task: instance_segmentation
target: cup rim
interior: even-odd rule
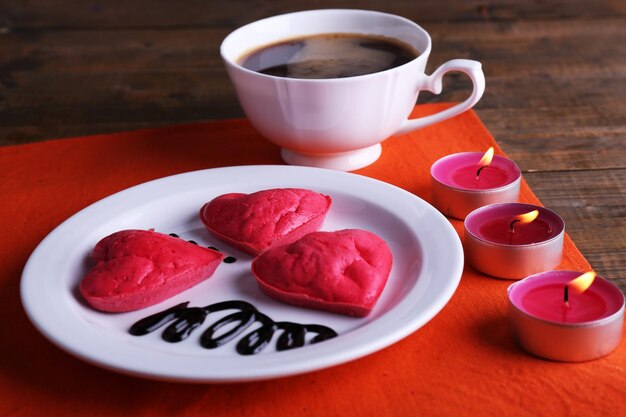
[[[230,32],[223,40],[220,45],[220,54],[223,61],[232,68],[242,72],[255,75],[263,78],[287,80],[291,82],[315,83],[324,82],[345,82],[351,80],[359,80],[402,68],[415,62],[423,57],[428,57],[432,47],[432,40],[428,32],[417,23],[405,17],[390,13],[364,9],[334,8],[326,8],[324,9],[314,9],[285,13],[256,20],[239,27]],[[292,78],[280,77],[261,73],[247,69],[241,65],[234,59],[226,55],[225,48],[232,39],[242,31],[247,30],[252,26],[262,23],[270,22],[272,20],[284,19],[290,16],[302,15],[325,14],[328,13],[349,13],[365,15],[365,14],[397,19],[413,27],[419,31],[426,41],[426,48],[414,59],[402,65],[383,71],[367,74],[342,78],[326,78],[318,79]],[[238,57],[245,53],[244,51]]]

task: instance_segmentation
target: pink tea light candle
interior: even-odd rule
[[[608,354],[617,348],[622,338],[625,299],[622,291],[607,280],[597,276],[592,272],[582,274],[575,271],[549,271],[528,277],[510,286],[508,290],[509,306],[509,315],[515,340],[524,350],[540,357],[556,361],[579,362],[599,358]]]
[[[472,211],[485,205],[506,202],[517,202],[519,197],[521,177],[521,171],[513,161],[507,158],[493,154],[493,147],[484,154],[477,152],[466,152],[449,155],[438,160],[431,167],[432,198],[434,206],[445,215],[462,220]]]
[[[502,203],[485,206],[471,212],[464,221],[465,231],[465,250],[468,263],[483,273],[501,278],[520,279],[533,274],[553,269],[559,265],[562,258],[564,234],[564,220],[554,212],[546,208],[529,204],[517,203]]]

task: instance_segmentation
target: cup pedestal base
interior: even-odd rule
[[[282,159],[287,163],[291,165],[299,165],[338,170],[343,171],[353,171],[367,166],[375,162],[381,156],[382,148],[380,143],[372,146],[352,151],[338,153],[318,154],[301,153],[283,148],[281,150]]]

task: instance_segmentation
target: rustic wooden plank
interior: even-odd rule
[[[430,65],[435,65],[440,61],[458,57],[476,59],[483,62],[485,71],[489,78],[505,78],[514,79],[518,77],[557,78],[564,80],[579,79],[582,75],[591,78],[624,74],[626,61],[626,44],[619,41],[626,38],[626,27],[624,18],[606,18],[600,22],[595,20],[583,20],[551,22],[509,22],[505,23],[471,22],[461,24],[455,23],[433,23],[424,27],[430,32],[433,42],[433,48]]]
[[[534,173],[524,173],[524,177],[543,204],[559,213],[564,219],[567,231],[581,251],[599,274],[614,281],[626,293],[626,266],[624,262],[626,251],[626,169],[613,169],[611,170],[546,172]]]
[[[0,65],[1,126],[17,128],[9,140],[3,134],[2,143],[14,143],[16,136],[21,141],[89,133],[93,126],[136,122],[139,126],[166,121],[173,123],[210,118],[237,117],[241,115],[217,52],[218,44],[228,30],[211,28],[182,30],[138,30],[50,32],[42,31],[38,38],[25,38],[13,33],[0,36],[0,48],[13,58]],[[538,22],[519,22],[512,24],[480,23],[469,22],[452,26],[448,23],[433,24],[433,38],[440,37],[442,53],[433,52],[432,67],[452,57],[465,56],[484,61],[488,83],[487,92],[477,108],[485,123],[504,144],[522,143],[530,138],[546,139],[577,135],[579,148],[593,145],[594,159],[588,167],[619,166],[616,161],[623,161],[623,148],[617,145],[626,124],[620,104],[626,88],[626,53],[618,55],[605,65],[590,65],[582,58],[571,58],[568,52],[555,57],[555,48],[551,43],[529,41],[546,37],[545,24]],[[558,21],[549,26],[569,49],[577,42],[588,39],[605,48],[593,54],[610,56],[609,41],[619,35],[626,35],[626,28],[621,19],[607,19],[603,21],[582,22],[577,27]],[[453,74],[446,78],[444,95],[437,97],[422,94],[421,101],[462,100],[470,84],[462,75]],[[526,62],[519,54],[507,53],[501,45],[520,42],[522,50],[531,51],[534,43],[533,59]],[[33,128],[43,123],[49,127],[49,136],[32,136]],[[563,61],[572,67],[563,78]],[[72,129],[54,127],[55,122],[65,126],[72,125]],[[545,165],[538,164],[527,169],[544,169]],[[471,51],[462,45],[475,44]],[[81,119],[85,122],[84,130],[79,127]]]
[[[228,33],[227,29],[208,29],[160,30],[71,31],[39,31],[37,36],[24,36],[20,33],[8,33],[0,36],[0,47],[3,52],[3,58],[0,62],[0,70],[3,76],[21,72],[60,73],[67,75],[109,72],[159,71],[178,70],[188,68],[206,69],[217,68],[225,75],[219,52],[219,44]]]
[[[548,83],[553,81],[576,83],[582,78],[587,78],[586,83],[602,78],[626,75],[626,44],[611,41],[626,38],[626,26],[623,19],[606,19],[601,22],[587,21],[573,24],[560,22],[550,24],[550,31],[545,31],[545,23],[521,22],[506,25],[508,29],[502,32],[500,23],[433,24],[430,28],[435,44],[429,66],[431,70],[448,59],[459,57],[476,59],[483,62],[488,81],[503,79],[510,80],[513,89],[518,77],[531,78]],[[29,70],[74,72],[111,71],[131,71],[157,67],[162,70],[193,66],[199,68],[206,66],[222,68],[218,52],[219,44],[228,31],[227,29],[192,29],[165,31],[139,31],[53,32],[41,31],[37,37],[26,37],[11,33],[0,36],[0,46],[9,58],[1,65],[3,73]],[[536,98],[544,98],[548,90]],[[459,83],[464,81],[458,75]]]
[[[494,23],[490,22],[449,23],[445,22],[431,23],[426,27],[433,39],[433,49],[429,63],[429,72],[445,61],[454,58],[468,58],[482,61],[488,80],[500,78],[515,80],[519,77],[534,77],[549,81],[555,78],[573,81],[582,77],[599,78],[626,74],[626,43],[618,41],[626,37],[626,26],[624,18],[608,18],[601,21],[527,22]],[[61,31],[37,30],[25,32],[16,31],[0,34],[0,46],[3,52],[2,66],[18,70],[57,70],[81,72],[101,69],[105,65],[112,70],[129,70],[156,65],[165,69],[189,65],[221,64],[218,51],[221,42],[231,28],[193,28],[165,30],[123,30]]]
[[[500,23],[430,24],[434,45],[429,65],[431,71],[446,60],[458,57],[476,59],[483,63],[488,80],[507,79],[513,89],[518,78],[533,78],[545,82],[557,81],[575,83],[585,77],[589,83],[596,79],[626,75],[626,43],[612,41],[626,38],[626,26],[623,19],[606,19],[601,22],[586,21],[573,24],[561,22],[550,24],[551,31],[546,31],[544,22],[520,22],[507,24],[507,30],[502,32]],[[69,32],[39,31],[37,36],[23,36],[19,33],[8,33],[0,36],[0,46],[7,55],[1,66],[3,73],[29,70],[74,72],[111,71],[130,71],[157,67],[162,70],[188,67],[221,66],[218,50],[220,41],[228,34],[228,29],[159,30],[73,31]]]
[[[230,83],[211,81],[206,72],[193,70],[185,71],[177,72],[98,74],[76,75],[68,78],[64,75],[34,75],[22,74],[15,79],[21,86],[19,95],[6,101],[4,109],[0,110],[2,117],[0,136],[2,143],[6,144],[60,137],[110,132],[130,128],[212,119],[242,117]],[[517,108],[503,108],[506,103],[493,108],[478,107],[478,113],[489,130],[509,154],[526,170],[583,169],[622,167],[626,164],[626,148],[623,143],[626,132],[625,114],[620,113],[620,97],[613,97],[618,88],[607,87],[596,97],[603,98],[603,102],[597,102],[594,107],[573,105],[567,101],[555,103],[555,107]],[[460,99],[460,93],[453,92],[440,99]],[[499,82],[490,84],[491,92],[499,90]],[[537,86],[534,82],[522,84],[528,90]]]
[[[512,112],[499,119],[507,128],[524,136],[527,132],[513,124],[517,110],[536,111],[541,123],[535,123],[535,134],[546,135],[542,116],[552,120],[546,125],[579,128],[590,125],[605,129],[610,128],[621,129],[624,115],[619,106],[626,86],[622,79],[626,76],[626,47],[618,43],[611,49],[603,39],[626,36],[626,27],[621,20],[610,19],[563,26],[561,21],[551,25],[569,51],[583,36],[606,49],[595,50],[589,60],[574,54],[555,54],[553,45],[542,50],[542,42],[535,48],[532,60],[515,58],[522,54],[509,51],[507,56],[501,45],[525,41],[524,51],[532,49],[530,38],[542,39],[545,35],[542,24],[521,22],[501,33],[500,23],[456,24],[455,35],[438,35],[449,31],[449,24],[434,25],[433,38],[441,37],[431,60],[432,68],[449,58],[463,56],[482,60],[488,81],[487,92],[477,108],[481,110],[495,109]],[[0,64],[0,94],[4,99],[3,106],[11,108],[23,100],[38,104],[35,94],[58,89],[53,95],[59,97],[59,93],[83,95],[84,101],[98,100],[99,88],[115,90],[127,76],[133,83],[134,74],[146,73],[147,80],[162,72],[205,72],[207,80],[203,85],[196,85],[197,90],[213,93],[211,89],[228,83],[218,52],[219,42],[228,31],[221,29],[191,29],[170,31],[134,31],[42,32],[38,39],[24,38],[11,33],[0,37],[0,46],[10,58]],[[455,74],[446,78],[444,95],[439,98],[422,94],[421,101],[461,100],[470,86],[466,78]],[[573,120],[558,120],[565,123],[553,123],[560,108],[573,106],[582,109]],[[153,83],[155,96],[147,97],[154,103],[170,93],[160,93],[159,88],[167,89],[172,78],[166,74],[161,83]],[[95,91],[90,91],[89,83],[73,79],[91,76]],[[69,87],[77,81],[82,88],[74,92]],[[473,44],[473,52],[462,46]],[[571,117],[571,113],[561,109],[562,114]],[[587,61],[599,61],[594,66]],[[514,61],[507,66],[501,62]],[[564,72],[562,68],[574,68]]]
[[[587,128],[588,134],[584,134],[568,131],[562,131],[551,135],[539,134],[526,134],[518,133],[515,137],[511,136],[509,131],[492,128],[498,122],[492,123],[493,118],[486,116],[481,114],[482,119],[489,127],[490,131],[510,157],[515,160],[525,172],[539,172],[559,170],[580,170],[597,169],[602,166],[606,169],[619,169],[626,168],[626,149],[625,145],[626,131],[626,126],[622,128],[620,132],[613,132],[603,133],[601,129]],[[533,118],[531,122],[537,119]]]
[[[392,2],[318,0],[311,4],[304,4],[299,0],[283,0],[279,2],[271,2],[260,0],[187,0],[174,2],[166,0],[138,0],[134,1],[114,0],[103,2],[73,2],[69,8],[65,0],[34,0],[28,1],[10,0],[0,4],[0,24],[7,30],[26,28],[53,28],[62,29],[75,28],[182,27],[235,27],[268,16],[311,8],[358,8],[378,10],[401,15],[419,22],[440,21],[498,21],[548,19],[595,18],[626,15],[626,4],[620,0],[595,0],[592,6],[587,0],[553,1],[519,0],[448,0],[444,5],[439,1],[396,0]]]
[[[42,123],[75,124],[78,130],[65,132],[70,135],[81,134],[80,121],[85,122],[84,131],[90,131],[92,123],[165,121],[176,122],[241,116],[232,87],[220,70],[182,68],[178,70],[152,71],[107,72],[105,67],[98,71],[69,75],[63,72],[43,73],[22,72],[13,74],[12,81],[17,88],[0,89],[0,94],[5,97],[0,113],[3,127],[33,126]],[[531,155],[542,148],[549,139],[563,139],[559,151],[574,152],[579,161],[585,148],[594,151],[593,161],[583,167],[623,166],[625,150],[619,145],[626,128],[626,116],[621,110],[622,91],[626,83],[626,77],[597,87],[586,83],[575,86],[566,94],[551,96],[552,103],[520,108],[506,100],[512,93],[507,82],[493,81],[489,84],[489,93],[477,108],[480,116],[496,138],[504,143],[529,146],[523,151]],[[552,88],[558,90],[559,83],[520,80],[517,84],[517,100],[531,102],[538,99],[536,90]],[[420,102],[462,99],[469,89],[467,85],[450,85],[446,83],[447,90],[440,98],[422,94]],[[549,169],[554,162],[537,160],[529,169]],[[573,99],[578,94],[591,96],[587,104]]]

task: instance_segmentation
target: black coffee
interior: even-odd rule
[[[420,54],[409,45],[395,39],[379,36],[355,34],[331,33],[291,39],[262,47],[243,56],[239,61],[244,68],[265,74],[289,78],[322,79],[351,77],[379,72],[402,65],[416,58]]]

